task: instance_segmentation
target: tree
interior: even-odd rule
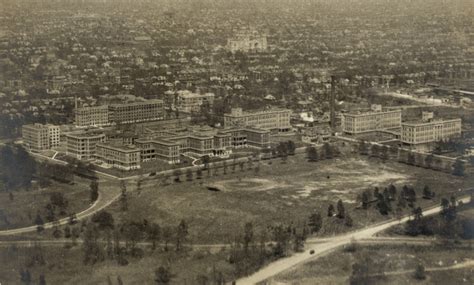
[[[352,227],[353,225],[353,221],[350,215],[348,213],[345,217],[345,225],[349,227]]]
[[[324,155],[324,159],[332,159],[334,156],[333,150],[330,144],[329,143],[325,143],[323,144],[322,153],[323,155],[320,156],[322,156]]]
[[[288,155],[295,155],[296,147],[295,143],[293,141],[289,140],[286,145],[287,147],[287,151]]]
[[[120,196],[120,200],[121,210],[123,211],[127,211],[128,207],[128,200],[126,190],[126,188],[122,188],[122,191]]]
[[[91,223],[89,223],[86,228],[83,239],[84,262],[84,264],[94,264],[99,261],[103,259],[103,254],[102,249],[98,243],[99,233],[95,225]]]
[[[96,180],[92,180],[90,184],[90,200],[91,202],[95,202],[98,198],[99,194],[99,186],[97,181]]]
[[[454,162],[452,174],[456,176],[464,176],[464,162],[462,160],[458,159],[456,159],[455,164]]]
[[[205,275],[201,274],[196,277],[196,284],[199,285],[207,285],[209,281],[209,278]]]
[[[328,207],[327,216],[330,217],[334,216],[335,209],[333,205],[331,203]]]
[[[384,215],[388,215],[388,212],[391,210],[387,200],[383,195],[379,193],[378,196],[377,203],[377,207],[379,210],[380,214]]]
[[[406,163],[409,165],[415,165],[416,161],[415,156],[412,152],[408,152],[407,159]]]
[[[56,222],[52,222],[54,223],[53,232],[53,237],[58,238],[60,238],[62,236],[62,232],[60,228],[59,227],[59,223],[58,221],[54,221]]]
[[[284,142],[280,142],[277,146],[276,150],[278,154],[278,156],[283,157],[287,157],[288,155],[288,148],[286,143]]]
[[[255,176],[256,175],[258,175],[260,171],[260,163],[257,163],[257,164],[254,169]]]
[[[110,229],[108,230],[113,230],[114,226],[114,219],[112,215],[108,212],[104,210],[93,215],[91,219],[92,222],[97,224],[98,228],[98,229],[103,230]]]
[[[395,200],[395,199],[397,192],[397,188],[392,184],[391,183],[388,187],[388,189],[390,196],[391,200]]]
[[[186,172],[186,177],[187,181],[192,181],[193,179],[193,173],[191,169],[187,169]]]
[[[167,251],[168,251],[168,244],[171,240],[173,236],[173,229],[170,227],[168,226],[164,226],[162,230],[162,237],[164,244],[164,250]]]
[[[432,165],[434,160],[434,156],[431,154],[430,154],[425,157],[424,164],[425,168],[429,168],[428,169],[432,168]]]
[[[308,159],[310,162],[314,162],[318,160],[318,154],[316,148],[312,146],[308,146],[306,152],[307,150],[307,155]]]
[[[69,216],[69,217],[68,221],[69,225],[73,225],[77,223],[77,218],[75,213],[71,213]]]
[[[137,223],[127,223],[122,226],[122,230],[123,236],[125,240],[126,246],[131,252],[134,252],[137,243],[142,239],[143,235],[143,233],[140,227]]]
[[[416,268],[414,273],[414,277],[419,280],[424,280],[426,277],[425,269],[423,265],[424,264],[419,263]]]
[[[380,154],[379,152],[380,157],[382,160],[382,162],[386,162],[388,160],[389,156],[388,152],[389,152],[388,146],[384,145],[380,148]]]
[[[44,274],[40,274],[39,279],[39,283],[37,284],[42,285],[46,285],[46,282]]]
[[[421,220],[422,216],[423,216],[423,212],[421,208],[422,207],[418,207],[413,210],[414,220],[417,221]]]
[[[360,155],[368,155],[368,148],[367,143],[363,140],[362,139],[359,143],[358,147],[358,151]]]
[[[172,278],[169,268],[162,266],[160,266],[155,272],[155,280],[156,284],[163,285],[169,284]]]
[[[311,214],[309,218],[309,222],[310,230],[311,234],[312,234],[319,231],[322,227],[323,220],[320,214],[316,212],[316,213]]]
[[[345,216],[345,210],[342,200],[339,200],[337,203],[337,217],[341,219],[343,219]]]
[[[423,198],[427,199],[431,199],[432,197],[432,193],[428,185],[425,185],[423,189]]]
[[[253,225],[251,222],[247,222],[244,227],[244,233],[243,240],[244,250],[247,255],[249,247],[253,240],[254,236],[254,232]]]
[[[196,179],[202,179],[202,174],[203,176],[202,172],[203,171],[199,168],[196,172]]]
[[[179,169],[175,169],[177,170],[173,171],[173,176],[175,176],[175,177],[174,181],[177,182],[181,182],[180,177],[182,174],[181,170]]]
[[[364,209],[368,209],[369,204],[370,200],[369,195],[370,192],[367,190],[363,192],[361,198],[361,202],[363,210]]]
[[[181,220],[177,228],[176,233],[176,251],[180,251],[182,248],[182,244],[185,242],[188,235],[188,228],[186,222],[183,220]]]
[[[22,283],[22,284],[26,285],[30,285],[31,283],[31,275],[28,269],[24,270],[22,269],[20,272],[20,279]]]
[[[152,249],[154,250],[156,247],[156,243],[160,240],[161,234],[161,229],[158,223],[152,223],[148,228],[147,236],[148,238],[152,243]]]
[[[204,169],[208,169],[210,161],[210,157],[207,155],[206,155],[201,158],[201,159],[204,165]]]
[[[68,205],[68,202],[63,193],[59,192],[54,192],[50,194],[49,199],[49,200],[53,206],[58,207],[64,214],[64,212]]]
[[[39,233],[43,231],[44,229],[44,222],[39,213],[38,211],[36,218],[35,219],[35,223],[37,226],[37,232]]]
[[[227,170],[228,168],[227,163],[224,159],[223,164],[223,173],[224,175],[227,174]]]
[[[373,144],[371,147],[371,157],[380,157],[380,146],[376,144]]]
[[[70,238],[71,236],[71,227],[70,229],[69,225],[66,225],[64,229],[64,237],[66,238]]]

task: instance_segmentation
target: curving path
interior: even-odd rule
[[[400,223],[404,223],[410,219],[409,215],[399,220],[392,220],[377,224],[367,228],[358,230],[335,237],[329,241],[321,244],[311,244],[312,239],[308,239],[309,245],[304,252],[295,254],[291,256],[278,260],[270,264],[249,276],[237,280],[236,285],[247,284],[255,284],[266,280],[280,273],[296,266],[318,258],[338,248],[348,244],[353,240],[368,239],[374,236],[374,235]],[[441,212],[441,206],[436,206],[423,211],[424,216],[432,215]],[[465,203],[469,202],[471,197],[467,196],[457,199]],[[308,253],[314,250],[313,254]]]
[[[106,182],[101,184],[99,181],[99,195],[96,201],[88,208],[76,214],[76,220],[79,221],[84,219],[100,211],[110,205],[120,197],[121,193],[120,187],[116,186],[110,185]],[[14,229],[4,230],[0,231],[0,236],[8,236],[26,233],[33,232],[37,231],[37,225],[32,226]],[[56,225],[64,225],[69,223],[69,217],[67,217],[54,222],[49,222],[44,224],[44,229],[49,229]]]

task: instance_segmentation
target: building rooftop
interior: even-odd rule
[[[423,125],[437,124],[446,122],[461,121],[461,118],[438,118],[440,119],[435,119],[427,121],[421,120],[421,119],[402,122],[402,125],[408,125],[412,126]]]
[[[140,149],[132,145],[126,145],[118,143],[101,143],[96,145],[104,147],[106,147],[106,148],[118,150],[124,152],[135,152],[140,151]]]

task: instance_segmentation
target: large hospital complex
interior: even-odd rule
[[[37,124],[23,125],[23,144],[32,153],[60,147],[60,142],[65,153],[77,159],[94,161],[102,166],[128,170],[140,168],[143,162],[158,160],[171,164],[180,163],[183,155],[194,157],[211,156],[228,157],[234,149],[249,147],[264,149],[271,147],[272,136],[291,133],[292,127],[290,123],[291,109],[268,109],[252,111],[245,111],[240,108],[234,108],[223,116],[223,127],[210,127],[194,126],[188,121],[181,119],[165,119],[164,104],[162,100],[147,100],[137,102],[75,108],[75,126],[66,126],[63,131],[59,126]],[[388,109],[373,104],[370,109],[353,112],[343,113],[341,123],[343,133],[354,136],[375,132],[384,132],[394,136],[402,144],[414,147],[455,137],[461,135],[461,119],[435,119],[431,112],[423,112],[421,120],[402,122],[402,110],[395,108]],[[194,112],[204,104],[213,104],[213,95],[182,92],[177,94],[173,103],[183,111]],[[128,128],[128,132],[113,125],[132,124],[134,128]]]

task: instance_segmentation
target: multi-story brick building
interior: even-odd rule
[[[146,122],[151,121],[155,121],[164,119],[164,105],[162,100],[146,100],[148,101],[119,104],[104,105],[91,107],[84,107],[76,108],[75,113],[75,125],[79,127],[102,126],[113,124]]]
[[[288,132],[291,128],[290,120],[291,110],[287,109],[273,109],[258,111],[251,111],[245,112],[240,108],[233,108],[230,114],[224,114],[224,125],[226,128],[241,127],[248,127],[266,130],[275,130],[281,132]]]
[[[66,154],[74,157],[80,160],[88,160],[93,159],[96,153],[97,144],[102,143],[106,141],[106,137],[104,133],[96,132],[90,132],[92,133],[84,132],[80,132],[76,133],[72,133],[66,134]]]
[[[343,132],[350,134],[357,134],[376,131],[380,131],[394,129],[399,129],[401,126],[401,109],[391,110],[383,110],[380,105],[373,105],[370,111],[364,112],[358,112],[348,113],[342,114],[342,126]]]
[[[109,112],[107,104],[102,106],[82,107],[75,109],[75,125],[79,127],[100,126],[110,125],[109,116]]]
[[[137,139],[134,144],[141,150],[141,159],[144,161],[159,159],[164,160],[170,163],[179,163],[181,154],[186,154],[196,156],[206,156],[204,155],[226,157],[232,153],[232,148],[252,147],[265,148],[270,146],[270,130],[263,130],[247,128],[235,128],[237,129],[204,130],[164,131],[154,132],[152,136],[147,138]]]
[[[134,146],[130,145],[126,145],[105,143],[98,143],[96,146],[96,152],[94,158],[99,160],[103,162],[106,167],[112,167],[120,169],[125,170],[139,169],[141,164],[141,150]]]
[[[406,144],[414,145],[431,143],[444,140],[451,138],[461,136],[461,127],[462,123],[461,119],[439,119],[437,120],[433,119],[432,113],[425,113],[424,111],[422,121],[416,122],[403,122],[401,126],[401,141]]]
[[[177,109],[181,112],[189,113],[196,112],[200,111],[202,105],[207,105],[210,107],[212,107],[214,100],[215,95],[212,93],[198,94],[200,93],[193,93],[187,90],[182,91],[178,91],[176,98],[177,102],[175,104]]]
[[[30,151],[35,152],[46,150],[59,145],[60,141],[60,127],[55,125],[47,124],[46,125],[40,124],[32,124],[28,125],[24,125],[22,128],[22,133],[23,143],[26,148]]]
[[[162,100],[149,100],[142,102],[137,102],[122,104],[115,104],[109,105],[109,115],[110,121],[117,124],[122,123],[133,123],[151,121],[162,120],[164,117],[164,105]]]

